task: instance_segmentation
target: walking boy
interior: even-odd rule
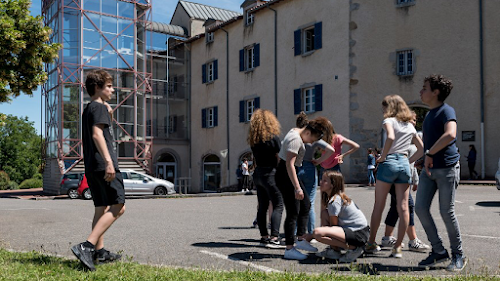
[[[420,262],[419,266],[426,267],[449,260],[449,255],[443,244],[430,211],[431,204],[436,191],[439,193],[439,205],[441,216],[445,224],[448,234],[452,251],[451,262],[447,267],[447,271],[460,271],[467,265],[467,259],[463,252],[459,223],[455,214],[455,194],[459,181],[459,173],[460,169],[459,160],[460,156],[456,144],[457,125],[455,112],[453,108],[444,102],[453,88],[451,81],[440,75],[432,75],[425,78],[423,88],[420,92],[421,101],[430,107],[430,110],[425,118],[423,125],[423,137],[425,156],[424,169],[421,174],[416,201],[415,210],[420,220],[432,246],[432,250],[428,257]]]
[[[92,195],[95,207],[95,212],[92,225],[92,232],[85,242],[73,246],[71,250],[88,270],[95,270],[94,261],[105,262],[117,260],[122,256],[105,250],[103,242],[104,234],[107,230],[125,211],[125,203],[123,179],[119,170],[117,158],[114,146],[114,138],[112,132],[111,120],[112,110],[108,103],[114,93],[112,76],[103,70],[96,70],[88,73],[85,83],[87,91],[92,100],[86,107],[82,115],[82,136],[84,155],[85,173]]]

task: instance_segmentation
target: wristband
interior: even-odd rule
[[[433,158],[434,154],[430,154],[428,149],[427,151],[426,149],[425,154],[425,155],[431,158]]]

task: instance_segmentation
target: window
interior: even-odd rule
[[[240,123],[249,122],[252,116],[254,111],[259,108],[260,108],[260,97],[249,99],[240,101]]]
[[[311,113],[315,111],[315,93],[314,88],[306,88],[308,89],[303,89],[302,94],[303,101],[304,107],[304,111],[307,113]]]
[[[306,87],[294,90],[294,114],[298,114],[302,111],[308,113],[312,113],[322,111],[322,84],[321,84],[310,87]]]
[[[210,43],[214,41],[214,32],[207,32],[206,35],[206,43]]]
[[[240,71],[250,71],[259,66],[260,64],[260,44],[256,44],[245,47],[244,49],[240,50]]]
[[[202,109],[202,128],[209,128],[216,127],[218,124],[218,107],[216,106],[214,107],[206,108]]]
[[[169,115],[168,131],[169,133],[173,133],[176,132],[177,122],[177,116],[175,115],[171,115],[170,117]]]
[[[414,73],[414,61],[413,50],[403,50],[405,51],[401,51],[397,52],[397,69],[396,71],[397,75],[402,76],[406,76],[413,75]]]
[[[214,60],[214,61],[202,65],[202,83],[210,83],[218,79],[218,60]]]
[[[146,179],[145,176],[132,172],[130,174],[131,177],[129,177],[133,180],[142,180]]]
[[[252,25],[254,21],[254,14],[250,13],[250,11],[246,11],[246,26]]]
[[[307,54],[314,51],[322,48],[322,22],[318,22],[313,25],[305,27],[306,28],[299,29],[294,32],[294,55],[297,56],[303,54]]]

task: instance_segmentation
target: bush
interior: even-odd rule
[[[10,181],[8,185],[8,189],[12,190],[16,190],[19,189],[19,184],[18,184],[15,182],[14,181]]]
[[[10,183],[10,178],[8,174],[4,171],[0,171],[0,190],[4,190],[8,189],[9,181]]]
[[[43,180],[43,178],[42,174],[38,173],[35,173],[32,178],[34,179],[38,179]]]
[[[43,185],[43,181],[40,179],[31,178],[31,179],[24,180],[19,186],[20,189],[26,189],[37,188],[41,188]]]

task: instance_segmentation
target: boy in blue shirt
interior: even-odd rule
[[[415,211],[419,218],[432,246],[432,250],[428,257],[418,264],[422,267],[428,267],[450,259],[449,255],[443,244],[430,211],[431,204],[436,192],[439,192],[439,205],[441,216],[445,224],[448,234],[452,251],[451,262],[447,267],[447,271],[460,271],[467,265],[467,259],[463,252],[459,223],[455,214],[455,192],[459,183],[460,169],[459,160],[460,156],[456,144],[457,122],[454,109],[444,102],[453,88],[451,81],[441,75],[430,75],[424,79],[424,84],[420,94],[422,102],[430,107],[430,110],[425,118],[423,125],[423,138],[425,154],[424,169],[421,174],[416,199]]]

